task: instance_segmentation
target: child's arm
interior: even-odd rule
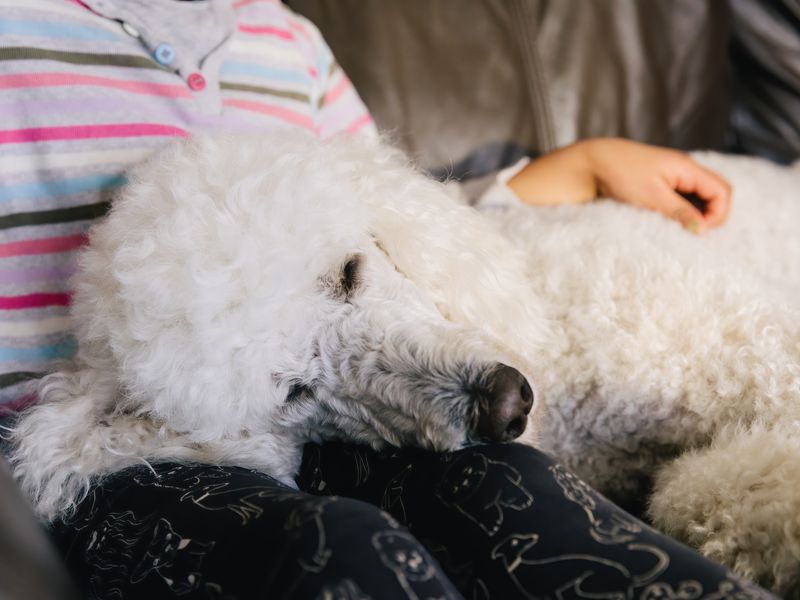
[[[722,223],[729,213],[731,190],[729,184],[718,175],[700,166],[685,153],[616,138],[598,138],[578,142],[537,159],[508,181],[508,185],[523,201],[533,204],[551,204],[588,202],[598,197],[609,197],[638,206],[657,211],[681,223],[689,230],[698,233]],[[679,193],[697,195],[705,204],[703,213]]]

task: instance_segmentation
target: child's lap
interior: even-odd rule
[[[173,594],[188,597],[353,597],[360,598],[459,597],[451,582],[467,597],[516,598],[563,595],[605,598],[702,598],[708,595],[750,597],[765,593],[741,581],[725,569],[630,517],[537,450],[516,444],[476,447],[445,455],[413,450],[383,453],[344,444],[308,445],[298,482],[303,491],[293,490],[262,474],[240,468],[168,464],[131,468],[105,479],[94,489],[70,523],[56,526],[54,533],[74,575],[99,598]]]

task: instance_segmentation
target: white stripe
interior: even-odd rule
[[[20,336],[25,337],[37,335],[46,335],[68,331],[71,326],[71,319],[66,316],[60,316],[34,321],[10,322],[0,322],[0,336],[10,336],[8,337]]]
[[[141,162],[154,151],[154,149],[142,148],[124,149],[67,153],[46,153],[4,156],[0,164],[0,174],[7,174],[19,172],[26,172],[34,170],[57,169],[112,164],[132,165]]]
[[[228,48],[230,54],[226,55],[226,60],[235,60],[235,55],[246,55],[250,58],[257,58],[265,67],[271,64],[267,59],[275,60],[277,65],[283,68],[287,65],[298,66],[305,69],[309,66],[309,62],[298,49],[296,45],[279,44],[274,41],[257,38],[249,39],[235,34]]]

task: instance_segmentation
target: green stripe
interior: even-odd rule
[[[260,86],[227,82],[220,82],[221,89],[225,89],[250,92],[278,97],[293,99],[302,102],[307,103],[311,100],[308,95],[298,92],[282,90]]]
[[[52,224],[95,219],[101,217],[108,211],[110,205],[109,201],[92,204],[51,210],[11,214],[0,218],[0,230],[23,226]]]
[[[8,387],[24,381],[41,378],[46,373],[36,372],[12,372],[10,373],[0,374],[0,388]]]
[[[108,65],[113,66],[168,70],[147,57],[122,54],[103,54],[62,51],[29,47],[6,47],[0,49],[0,60],[50,60],[67,63],[83,65]]]
[[[328,81],[330,81],[335,73],[341,68],[335,60],[330,65],[327,76]],[[317,110],[320,110],[324,107],[326,98],[326,94],[322,94],[319,98],[317,104]]]

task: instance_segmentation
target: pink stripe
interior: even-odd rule
[[[49,306],[69,306],[72,295],[65,293],[35,293],[21,296],[0,296],[0,309],[10,310],[19,309],[37,308]]]
[[[4,244],[0,244],[0,257],[5,257],[23,255],[28,255],[63,252],[74,250],[86,244],[87,240],[86,235],[75,235],[71,236],[12,242]]]
[[[365,126],[374,122],[370,114],[366,114],[356,120],[347,127],[346,130],[347,133],[355,133]]]
[[[249,5],[257,3],[264,3],[275,4],[276,0],[239,0],[233,3],[233,8],[237,9]]]
[[[38,400],[38,396],[35,394],[28,394],[12,401],[0,404],[0,416],[6,416],[22,410],[30,405],[34,404]]]
[[[300,34],[308,40],[310,40],[311,36],[307,29],[307,27],[300,23],[290,18],[288,21],[290,30]]]
[[[152,83],[120,80],[108,78],[70,73],[26,73],[0,76],[0,89],[84,85],[93,85],[117,89],[139,94],[185,98],[191,97],[191,92],[182,85]]]
[[[55,141],[120,137],[169,136],[185,136],[189,134],[184,130],[173,126],[141,123],[134,123],[130,124],[88,125],[65,126],[11,130],[0,130],[0,143],[23,143],[43,141]]]
[[[240,24],[238,28],[240,32],[251,34],[271,35],[286,40],[294,40],[294,36],[292,32],[286,29],[283,29],[272,26],[253,26]]]
[[[308,129],[314,129],[314,123],[310,117],[282,108],[255,102],[243,100],[228,99],[223,101],[224,105],[274,116],[288,122],[300,125]]]
[[[346,76],[342,75],[339,82],[326,94],[325,99],[325,104],[331,104],[335,102],[345,91],[349,89],[351,84],[349,80]]]

